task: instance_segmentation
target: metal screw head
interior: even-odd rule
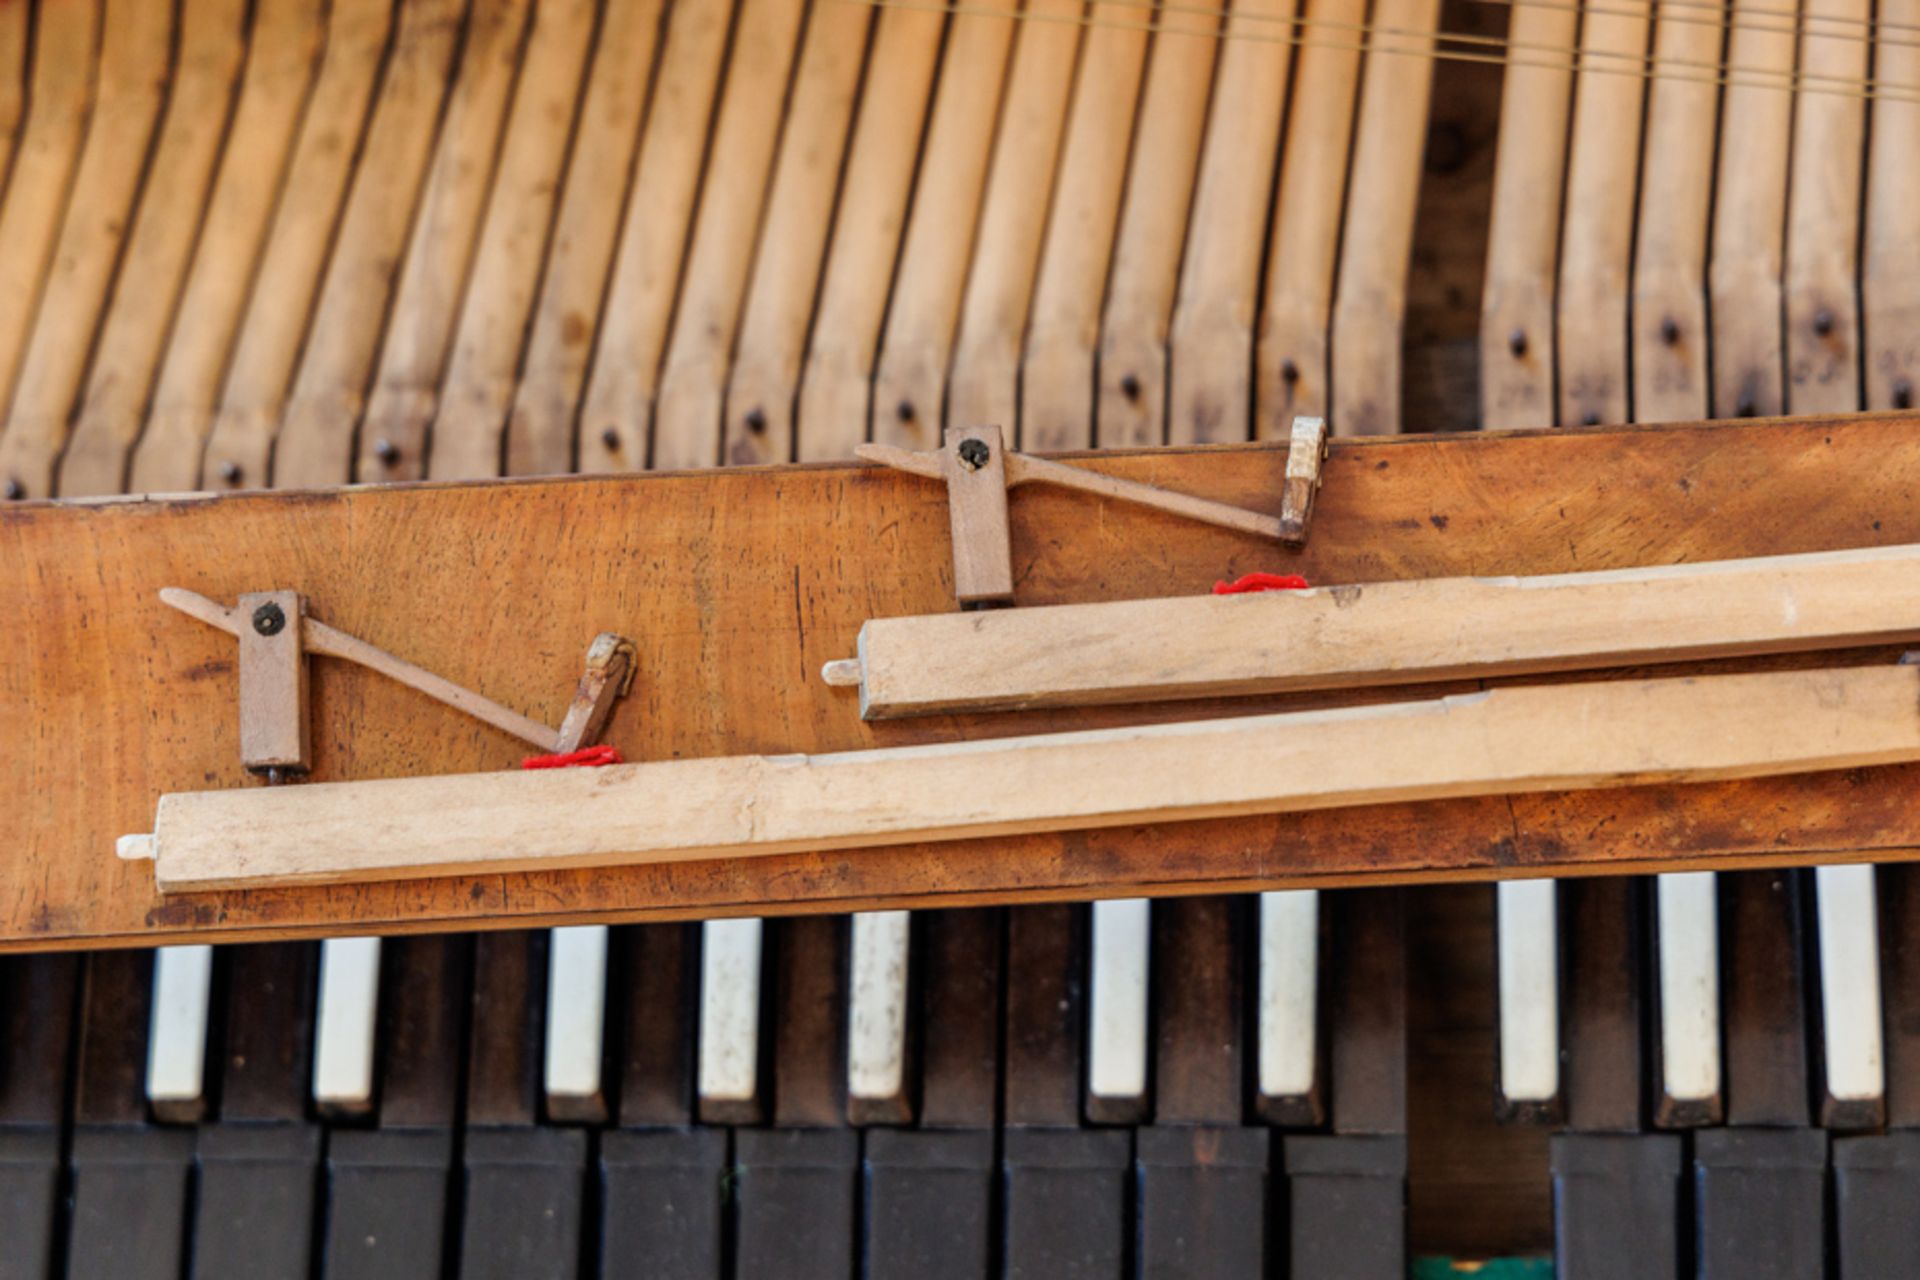
[[[1894,381],[1891,389],[1894,407],[1903,410],[1911,408],[1913,401],[1913,388],[1911,383],[1908,379],[1902,378]]]
[[[1130,402],[1134,402],[1139,399],[1142,389],[1140,381],[1136,374],[1130,372],[1122,376],[1119,385],[1122,395]]]
[[[376,441],[374,447],[374,453],[377,459],[382,465],[390,467],[396,463],[400,456],[400,448],[389,439],[381,438]]]
[[[1508,343],[1510,353],[1516,358],[1524,356],[1528,349],[1528,339],[1524,330],[1516,328],[1509,334]]]
[[[611,426],[603,430],[600,437],[603,447],[609,451],[618,451],[621,442],[618,431]]]
[[[895,414],[898,421],[905,423],[913,421],[916,415],[915,407],[911,401],[903,398],[895,405]]]
[[[1300,371],[1296,362],[1291,357],[1283,360],[1279,368],[1279,375],[1283,382],[1289,386],[1296,384],[1300,376]]]
[[[1831,334],[1835,326],[1835,317],[1832,311],[1826,308],[1821,308],[1815,314],[1812,320],[1813,332],[1818,336],[1825,337]]]
[[[1582,415],[1581,421],[1581,425],[1586,426],[1595,426],[1601,424],[1601,416],[1596,411],[1588,411]]]
[[[278,604],[270,601],[259,606],[252,615],[251,622],[254,629],[261,636],[270,637],[278,634],[285,628],[287,620],[283,610]]]
[[[987,442],[972,437],[961,440],[956,451],[963,466],[970,470],[977,470],[987,464],[992,454]]]
[[[236,461],[228,460],[220,465],[218,473],[221,479],[229,485],[238,484],[242,476],[242,469]]]
[[[1735,416],[1741,418],[1754,417],[1758,415],[1758,406],[1752,395],[1742,395],[1735,407]]]
[[[1665,345],[1672,346],[1679,342],[1681,335],[1680,324],[1673,317],[1664,317],[1660,326],[1660,338]]]
[[[26,488],[16,477],[9,477],[5,482],[3,492],[6,500],[19,500],[26,498]]]
[[[767,417],[763,409],[758,406],[747,411],[744,417],[744,424],[749,431],[755,434],[762,434],[766,431],[768,423]]]

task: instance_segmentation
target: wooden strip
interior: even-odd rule
[[[6,175],[11,163],[25,113],[27,68],[28,64],[30,5],[16,4],[0,10],[0,176]]]
[[[1920,546],[1887,548],[1509,579],[1457,578],[1229,596],[1211,596],[870,620],[860,631],[861,713],[865,718],[1187,698],[1560,671],[1915,641],[1920,638],[1920,614],[1906,604],[1900,585],[1920,569]]]
[[[1920,300],[1909,283],[1920,276],[1920,224],[1910,214],[1920,202],[1920,170],[1909,161],[1920,146],[1920,104],[1883,96],[1872,102],[1861,288],[1864,317],[1863,346],[1867,405],[1877,408],[1910,408],[1916,401],[1915,387],[1920,381]],[[1875,44],[1873,73],[1879,82],[1896,92],[1920,90],[1920,43],[1909,38]],[[1889,29],[1908,30],[1920,24],[1920,4],[1914,0],[1881,0],[1876,12]]]
[[[780,130],[782,112],[805,13],[804,0],[743,0],[708,169],[654,411],[651,463],[661,469],[718,465],[720,458],[722,395]],[[828,80],[858,66],[857,55],[847,64],[831,40],[811,47],[826,60],[808,68]],[[841,23],[866,15],[832,10]]]
[[[545,925],[723,913],[746,897],[772,912],[1335,885],[1365,874],[1383,848],[1419,848],[1424,878],[1599,867],[1625,873],[1696,855],[1719,868],[1894,855],[1920,844],[1920,771],[1906,768],[1793,780],[1405,806],[1227,822],[1178,836],[1154,827],[907,850],[882,858],[806,853],[759,860],[751,876],[731,864],[374,886],[354,894],[278,891],[160,902],[144,869],[120,867],[107,853],[118,834],[148,827],[158,793],[244,783],[235,739],[233,641],[165,608],[156,592],[175,583],[224,600],[266,584],[301,590],[327,622],[553,724],[578,678],[579,644],[609,624],[645,636],[635,687],[647,701],[615,712],[607,736],[630,760],[850,749],[1010,731],[982,718],[864,723],[814,672],[851,651],[863,620],[951,608],[946,500],[937,485],[871,468],[813,467],[544,482],[361,488],[332,493],[13,507],[0,520],[0,610],[21,635],[0,665],[0,702],[19,722],[63,726],[59,734],[0,735],[0,797],[16,817],[14,855],[0,861],[0,946],[72,946],[81,938],[157,941],[459,928],[503,916]],[[1920,541],[1920,441],[1905,416],[1606,432],[1505,433],[1334,444],[1311,541],[1289,565],[1316,582],[1564,572]],[[1202,590],[1216,578],[1272,565],[1272,551],[1239,535],[1116,504],[1090,520],[1081,496],[1027,485],[1010,502],[1020,604],[1112,601]],[[322,658],[314,667],[313,777],[328,780],[511,768],[525,748],[373,674]],[[1284,464],[1276,450],[1241,448],[1097,455],[1078,466],[1244,505],[1273,502]],[[1018,732],[1219,715],[1226,703],[1026,713]],[[1237,704],[1248,714],[1299,704],[1255,699]]]
[[[1009,439],[1017,439],[1019,356],[1051,199],[1082,31],[1072,20],[1082,14],[1081,0],[1029,0],[1014,50],[962,309],[942,422],[966,429],[990,424],[1001,426]]]
[[[1866,110],[1864,98],[1802,91],[1796,98],[1787,230],[1786,305],[1787,403],[1795,413],[1853,412],[1861,408],[1858,273]],[[1872,8],[1865,0],[1805,0],[1800,58],[1801,74],[1860,81],[1869,73],[1869,46],[1860,33],[1871,30]]]
[[[246,47],[246,0],[186,0],[182,7],[177,66],[167,90],[166,111],[75,424],[59,467],[58,492],[70,495],[120,492],[183,285],[221,148]]]
[[[1376,31],[1369,49],[1359,112],[1333,326],[1333,383],[1328,422],[1337,435],[1391,434],[1401,430],[1401,334],[1432,67],[1433,35],[1438,26],[1439,0],[1380,0],[1372,12]]]
[[[1375,803],[1759,777],[1920,761],[1920,667],[1890,666],[1516,687],[1430,701],[814,756],[749,756],[611,766],[597,771],[547,770],[166,794],[158,805],[151,855],[161,893],[749,857],[1300,811]],[[1378,870],[1390,882],[1402,860],[1387,858]],[[378,840],[369,840],[368,814],[379,814]]]
[[[953,19],[914,195],[914,202],[893,290],[872,389],[870,435],[873,440],[920,448],[935,447],[941,439],[948,369],[981,208],[994,130],[1015,31],[1027,29],[1015,17],[1018,0],[988,0]],[[837,373],[830,385],[808,390],[802,420],[825,425],[833,440],[815,439],[813,426],[801,458],[841,457],[867,430],[867,420],[854,426],[853,411],[868,404],[864,381]]]
[[[1559,232],[1574,74],[1572,65],[1541,65],[1536,61],[1510,61],[1504,71],[1479,339],[1482,426],[1488,429],[1539,428],[1556,424],[1552,335]],[[1508,34],[1510,47],[1576,48],[1579,6],[1518,4],[1511,9]]]
[[[282,182],[323,39],[322,6],[318,0],[261,0],[252,27],[240,97],[221,157],[220,168],[162,364],[147,427],[133,455],[129,488],[136,492],[180,491],[195,488],[220,386]]]
[[[546,255],[554,206],[567,162],[597,8],[595,0],[562,0],[537,6],[518,78],[509,120],[465,290],[446,375],[432,429],[432,450],[425,473],[435,479],[495,476],[501,471],[503,435],[541,266]]]
[[[1253,0],[1230,11],[1226,26],[1186,244],[1178,303],[1173,316],[1169,381],[1168,438],[1174,443],[1246,440],[1250,436],[1248,416],[1253,400],[1254,310],[1258,300],[1259,270],[1287,92],[1291,48],[1273,36],[1285,31],[1294,14],[1294,0]]]
[[[531,0],[474,0],[467,21],[460,67],[450,93],[395,294],[379,364],[360,437],[356,475],[364,481],[418,479],[425,475],[425,438],[436,409],[440,381],[493,175],[508,101],[514,84]]]
[[[26,122],[0,214],[0,295],[10,300],[0,311],[0,403],[9,403],[51,267],[55,243],[83,145],[96,90],[97,58],[102,20],[101,0],[75,0],[49,6],[36,25]],[[11,498],[46,496],[50,483],[46,458],[34,458],[33,475],[0,475],[0,492]]]
[[[604,14],[574,144],[575,153],[591,161],[570,165],[508,430],[509,471],[521,475],[561,473],[572,469],[574,426],[629,181],[663,21],[660,2],[611,4]],[[724,18],[695,5],[688,8],[713,26],[724,27]]]
[[[108,0],[104,17],[99,90],[57,240],[0,439],[0,475],[15,479],[31,494],[51,493],[56,462],[63,446],[140,183],[168,78],[173,49],[173,6],[137,0]]]
[[[788,333],[762,353],[757,342],[743,347],[729,390],[730,416],[744,423],[755,408],[765,416],[765,430],[738,438],[733,448],[756,461],[845,457],[866,435],[869,391],[890,284],[903,235],[919,147],[933,93],[943,27],[940,14],[888,7],[880,15],[818,303],[803,367],[799,351],[787,348]],[[978,19],[958,17],[953,28],[955,42],[982,28]]]
[[[1182,248],[1195,185],[1220,32],[1220,15],[1192,5],[1161,10],[1151,47],[1102,324],[1098,365],[1097,434],[1102,447],[1154,445],[1164,440],[1169,330],[1177,292]]]
[[[1687,421],[1707,416],[1709,400],[1707,303],[1704,288],[1719,90],[1717,86],[1683,78],[1677,73],[1682,64],[1718,63],[1725,34],[1719,9],[1662,10],[1656,16],[1653,55],[1654,76],[1649,84],[1639,214],[1634,257],[1632,324],[1632,412],[1638,421]]]
[[[1650,7],[1641,0],[1628,0],[1605,13],[1589,12],[1583,22],[1580,49],[1584,66],[1578,77],[1562,236],[1557,304],[1556,359],[1559,374],[1558,425],[1628,421],[1628,296],[1645,84],[1635,75],[1621,74],[1621,68],[1639,69],[1648,47]]]
[[[1091,447],[1094,442],[1095,351],[1138,104],[1148,36],[1135,21],[1137,10],[1114,3],[1096,3],[1092,9],[1062,146],[1052,212],[1047,224],[1019,368],[1019,438],[1025,448],[1047,450]],[[1009,339],[1021,332],[1017,323],[1006,328]]]
[[[865,6],[813,6],[801,55],[761,226],[757,184],[766,180],[766,153],[781,110],[771,101],[749,106],[750,94],[778,94],[783,86],[749,65],[733,71],[721,128],[741,129],[743,113],[753,111],[766,132],[749,156],[717,151],[712,162],[723,171],[710,176],[694,248],[707,247],[707,274],[722,264],[728,277],[722,296],[712,296],[710,279],[690,274],[682,313],[662,378],[655,441],[656,466],[718,463],[723,442],[731,462],[788,461],[794,376],[748,393],[752,404],[730,410],[730,385],[744,369],[731,363],[734,321],[742,318],[738,358],[763,367],[775,346],[787,351],[786,365],[797,374],[833,212],[872,14]],[[716,260],[707,209],[723,209],[737,239],[724,258]],[[758,456],[772,425],[762,401],[773,401],[780,420],[780,454],[765,460]],[[755,179],[755,198],[749,207],[731,207],[742,199],[727,188]],[[659,453],[675,439],[702,442],[687,453]],[[791,32],[779,54],[793,59]],[[767,19],[743,13],[759,29]],[[708,438],[714,443],[709,457],[700,457]],[[758,249],[748,246],[758,225]]]
[[[459,27],[465,15],[466,0],[411,0],[401,6],[398,29],[340,222],[273,455],[274,483],[280,487],[339,484],[352,478],[354,428],[359,420],[393,286],[439,121]],[[283,308],[291,301],[281,297],[271,304]]]
[[[661,83],[655,91],[636,166],[582,414],[578,467],[587,472],[625,472],[646,467],[653,400],[695,205],[733,9],[732,0],[695,0],[674,6],[662,62]]]
[[[1712,413],[1719,417],[1748,417],[1782,412],[1782,263],[1793,94],[1784,86],[1795,65],[1794,26],[1764,15],[1799,14],[1798,3],[1774,4],[1767,0],[1733,0],[1727,64],[1743,69],[1743,82],[1724,89],[1709,276],[1712,323]]]
[[[1267,260],[1268,272],[1259,325],[1255,385],[1257,395],[1255,433],[1260,439],[1287,438],[1294,415],[1323,416],[1327,410],[1329,385],[1328,336],[1361,54],[1350,37],[1309,43],[1301,52]],[[1319,0],[1310,10],[1307,23],[1361,24],[1366,14],[1363,0]]]

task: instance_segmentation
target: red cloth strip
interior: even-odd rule
[[[585,748],[568,753],[528,757],[523,759],[521,768],[528,770],[569,767],[593,767],[624,763],[624,759],[616,747],[609,745],[601,745]]]
[[[1211,592],[1216,595],[1224,595],[1261,592],[1275,590],[1294,590],[1307,589],[1310,585],[1307,579],[1300,575],[1251,572],[1232,582],[1216,581]]]

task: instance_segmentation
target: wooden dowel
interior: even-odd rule
[[[1889,666],[1520,687],[1419,702],[807,756],[735,756],[568,770],[488,773],[169,794],[159,801],[152,848],[161,892],[348,882],[746,857],[1324,809],[1360,804],[1756,777],[1920,760],[1920,666]],[[1419,851],[1400,853],[1402,871],[1419,865]]]

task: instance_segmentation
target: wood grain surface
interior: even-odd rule
[[[632,760],[847,749],[1349,702],[1332,695],[865,724],[816,671],[846,653],[865,619],[952,607],[947,518],[939,487],[878,468],[834,466],[15,506],[0,512],[0,610],[13,641],[0,653],[0,797],[19,835],[0,867],[0,944],[15,949],[200,935],[234,939],[359,930],[394,932],[542,923],[1353,884],[1389,868],[1401,879],[1650,869],[1686,856],[1724,867],[1901,855],[1920,842],[1920,796],[1906,767],[1751,782],[1387,806],[1318,814],[718,863],[156,899],[148,870],[115,862],[114,837],[146,828],[162,791],[240,786],[233,641],[163,607],[156,592],[173,584],[228,601],[247,590],[299,589],[314,616],[550,723],[565,710],[583,647],[598,630],[624,631],[639,643],[638,679],[607,735]],[[1027,604],[1189,594],[1251,569],[1290,569],[1322,584],[1470,574],[1545,573],[1920,541],[1920,440],[1904,415],[1714,426],[1336,442],[1309,548],[1291,555],[1247,537],[1069,493],[1033,488],[1011,497],[1017,602]],[[509,739],[371,674],[322,659],[312,673],[314,778],[326,780],[515,768],[522,751]],[[1280,449],[1236,447],[1092,456],[1082,465],[1250,507],[1271,507],[1285,463]]]

